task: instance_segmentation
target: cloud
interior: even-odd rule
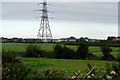
[[[120,0],[47,0],[45,1],[52,2],[118,2]],[[3,2],[40,2],[44,0],[42,0],[0,0]]]
[[[118,15],[117,13],[118,7],[116,2],[76,2],[78,3],[74,2],[51,2],[49,3],[53,5],[52,6],[48,6],[48,9],[53,12],[55,13],[49,13],[49,16],[55,19],[53,20],[56,21],[68,21],[66,22],[73,21],[77,21],[88,22],[105,23],[107,24],[112,23],[116,24],[117,22]],[[2,14],[3,20],[38,20],[34,17],[41,16],[41,12],[35,12],[34,10],[38,9],[42,9],[42,5],[40,6],[35,5],[38,3],[35,2],[3,2],[2,10]]]

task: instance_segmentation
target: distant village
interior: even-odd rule
[[[13,42],[18,43],[31,43],[40,42],[44,42],[42,40],[33,38],[24,38],[26,39],[20,38],[7,38],[1,37],[0,40],[0,42],[7,43]],[[71,37],[67,38],[53,39],[49,40],[50,43],[50,41],[53,42],[76,42],[80,40],[83,40],[87,42],[99,42],[103,40],[101,39],[90,39],[86,37],[84,37],[86,38],[82,37],[78,39],[74,37]],[[108,36],[107,40],[115,42],[119,42],[120,41],[120,37]]]

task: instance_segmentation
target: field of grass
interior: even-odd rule
[[[26,47],[27,44],[28,46],[28,43],[1,43],[0,44],[2,44],[2,46],[6,51],[11,50],[20,52],[24,52]],[[39,47],[43,50],[49,51],[53,51],[53,46],[54,48],[55,44],[46,44],[42,43],[44,44],[38,44],[36,45],[41,46]],[[98,47],[90,46],[89,49],[90,52],[101,52],[100,47]],[[67,45],[69,46],[66,46],[76,51],[78,46]],[[116,47],[111,47],[113,51],[114,52],[118,52],[118,48]]]
[[[2,43],[2,46],[5,51],[12,50],[12,51],[21,52],[25,52],[26,46],[27,45],[29,44],[27,43]],[[44,50],[50,52],[48,51],[53,51],[53,49],[55,45],[56,44],[46,44],[42,43],[44,44],[38,44],[36,45],[40,46],[41,50]],[[102,56],[102,51],[101,53],[100,47],[90,46],[89,48],[89,52],[90,52],[98,56]],[[112,53],[110,54],[112,54],[116,57],[118,54],[118,49],[120,48],[115,47],[111,47],[112,49]],[[67,45],[67,47],[72,49],[76,51],[77,51],[77,48],[78,46]]]
[[[21,52],[25,52],[26,46],[29,44],[27,43],[2,43],[2,46],[5,51],[11,50],[14,51]],[[41,46],[39,47],[43,50],[49,51],[52,51],[53,49],[54,44],[38,44],[36,45]]]
[[[52,70],[54,69],[60,71],[61,70],[65,70],[70,74],[68,75],[73,75],[74,72],[78,72],[79,69],[81,72],[81,73],[86,74],[86,70],[88,69],[88,65],[87,67],[88,64],[92,65],[96,64],[96,68],[101,68],[105,69],[106,68],[106,64],[109,63],[113,63],[109,61],[103,61],[89,60],[79,60],[65,59],[56,59],[42,58],[23,58],[23,62],[24,61],[26,66],[29,67],[34,66],[32,68],[34,71],[41,72],[49,68]]]
[[[52,70],[54,69],[59,70],[63,70],[63,69],[67,71],[69,74],[70,75],[72,76],[73,74],[73,72],[78,72],[78,70],[82,71],[80,72],[86,74],[86,70],[88,69],[88,66],[86,65],[91,64],[91,65],[96,64],[97,66],[97,68],[101,68],[105,69],[106,68],[106,64],[109,63],[113,63],[110,61],[105,61],[99,60],[101,61],[95,60],[81,60],[65,59],[60,59],[44,58],[23,58],[24,63],[28,68],[32,66],[32,68],[34,71],[41,72],[49,68]],[[25,43],[3,43],[2,46],[5,51],[12,50],[12,51],[21,52],[25,52],[26,45],[29,45]],[[39,45],[41,49],[50,52],[48,51],[53,51],[53,46],[54,48],[55,44],[36,44]],[[100,51],[100,47],[98,47],[90,46],[89,49],[90,52],[98,56],[102,56],[102,52]],[[118,48],[114,47],[111,47],[113,52],[110,54],[114,54],[112,55],[116,56],[118,55]],[[77,47],[79,46],[73,46],[69,45],[69,47],[67,44],[67,48],[68,47],[76,51],[77,51]]]

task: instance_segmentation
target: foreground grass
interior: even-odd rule
[[[57,59],[43,58],[23,58],[23,60],[25,64],[27,67],[31,67],[31,65],[33,70],[38,72],[42,72],[47,69],[50,68],[52,71],[54,69],[59,71],[64,69],[65,70],[70,74],[68,75],[71,75],[72,76],[74,72],[78,72],[79,69],[81,72],[81,73],[86,74],[86,69],[87,71],[88,67],[87,65],[89,64],[93,65],[96,64],[97,68],[101,68],[105,69],[106,68],[106,64],[109,63],[113,63],[109,61],[103,61],[89,60],[79,60],[65,59]]]

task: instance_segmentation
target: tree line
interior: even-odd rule
[[[52,58],[63,59],[82,59],[86,60],[84,59],[97,60],[95,59],[99,60],[97,59],[108,60],[115,60],[115,57],[111,54],[110,54],[112,51],[111,47],[110,49],[110,44],[106,43],[108,42],[103,42],[100,47],[103,54],[103,57],[100,57],[93,54],[89,52],[88,47],[89,49],[89,47],[86,42],[83,42],[79,43],[77,50],[78,51],[74,51],[74,50],[69,48],[65,45],[64,45],[58,43],[54,46],[54,50],[50,52],[45,51],[40,49],[40,46],[34,45],[36,44],[31,44],[27,45],[26,50],[24,57],[37,57],[35,58],[39,57],[37,58],[42,57]]]

